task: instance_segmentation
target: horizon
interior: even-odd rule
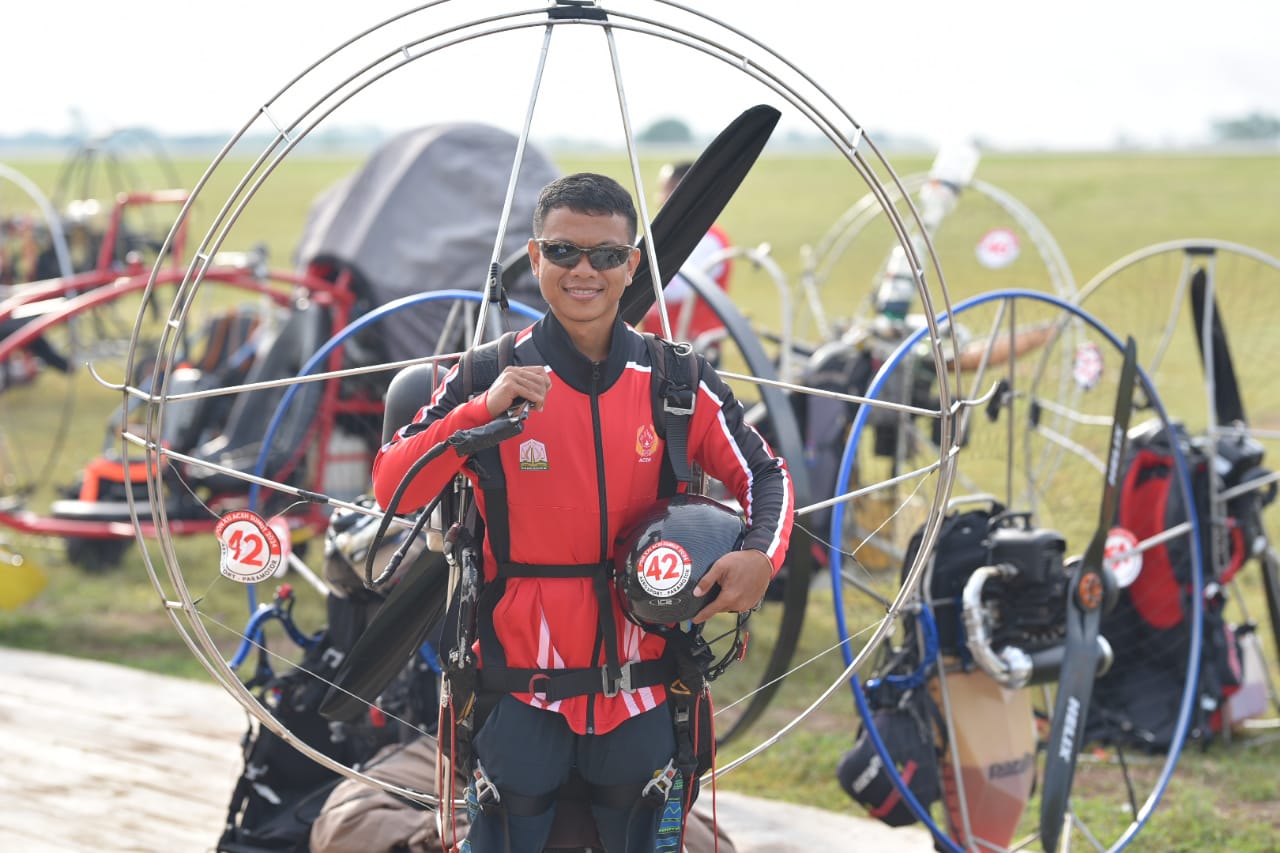
[[[1280,4],[1243,0],[1219,0],[1209,20],[1192,0],[1143,0],[1122,4],[1081,0],[1056,17],[1012,0],[991,0],[964,8],[939,0],[908,0],[891,8],[836,8],[811,0],[789,4],[785,14],[764,0],[703,0],[698,9],[774,49],[854,113],[871,136],[939,141],[968,136],[995,150],[1179,149],[1210,143],[1214,121],[1280,114],[1280,64],[1273,59],[1272,34],[1280,29]],[[56,38],[12,38],[0,60],[8,80],[35,79],[39,85],[9,87],[6,131],[99,136],[115,127],[150,126],[167,136],[232,134],[265,103],[305,100],[309,91],[278,86],[305,73],[325,50],[407,9],[394,0],[368,0],[358,7],[318,16],[304,0],[278,0],[270,4],[226,0],[198,18],[176,19],[163,0],[129,0],[123,19],[118,9],[54,1],[23,5],[7,17],[14,33],[57,33]],[[380,126],[391,132],[437,120],[478,120],[519,131],[540,40],[532,30],[450,48],[448,62],[432,69],[425,60],[372,86],[333,115],[339,126]],[[712,134],[753,97],[740,71],[730,76],[685,47],[619,30],[617,38],[632,119],[637,129],[669,115],[684,120],[698,137]],[[583,75],[588,60],[607,70],[609,58],[594,27],[557,27],[556,46],[544,82],[545,93],[573,92],[576,112],[566,123],[557,103],[543,106],[530,138],[619,138],[608,108],[607,73]],[[633,11],[680,23],[680,9],[656,0],[620,0],[603,4],[611,11]],[[381,49],[406,42],[416,18],[408,17],[367,37]],[[467,0],[469,12],[512,6],[495,0]],[[780,138],[799,127],[793,114],[778,125]],[[306,38],[293,37],[306,19]],[[60,27],[71,14],[80,25]],[[748,57],[764,49],[752,43]]]

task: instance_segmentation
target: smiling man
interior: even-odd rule
[[[663,424],[656,423],[650,342],[619,318],[619,302],[638,265],[637,216],[632,198],[616,180],[581,172],[558,179],[543,188],[535,209],[529,255],[549,311],[517,336],[507,364],[488,388],[464,389],[466,372],[455,366],[417,417],[380,451],[374,467],[375,494],[384,508],[415,461],[455,431],[487,424],[524,400],[531,408],[521,433],[469,463],[448,452],[428,464],[406,489],[397,512],[413,511],[435,497],[459,470],[477,486],[477,505],[485,521],[482,590],[477,608],[478,694],[471,757],[473,820],[467,844],[474,853],[540,851],[548,841],[563,786],[584,784],[600,846],[610,853],[653,851],[672,826],[667,798],[679,737],[666,696],[675,676],[663,635],[625,617],[612,581],[617,538],[673,489]],[[739,548],[719,556],[692,592],[709,600],[692,621],[703,623],[714,613],[747,611],[757,605],[785,556],[791,528],[793,492],[785,464],[743,419],[743,409],[725,383],[699,357],[687,427],[687,460],[725,484],[745,509],[746,533]],[[493,359],[494,345],[475,350]]]

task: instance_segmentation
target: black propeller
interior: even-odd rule
[[[647,236],[640,241],[641,260],[631,285],[626,290],[620,303],[620,313],[623,320],[634,325],[640,322],[655,301],[647,244],[648,238],[653,240],[665,288],[692,253],[707,231],[716,221],[762,151],[781,115],[777,109],[766,105],[757,105],[744,111],[722,130],[695,161],[654,217]],[[502,281],[505,288],[511,288],[518,277],[529,270],[529,257],[523,249],[503,262]]]
[[[443,618],[448,573],[443,556],[431,555],[434,559],[420,560],[398,583],[347,656],[321,706],[320,713],[331,720],[352,719],[381,693]],[[723,210],[765,146],[780,116],[778,109],[759,104],[742,112],[707,146],[661,208],[649,230],[665,283],[674,276]],[[632,284],[624,293],[620,309],[626,322],[638,323],[655,300],[646,249]],[[503,271],[504,283],[509,283],[521,268],[516,262]]]
[[[1097,640],[1103,614],[1114,604],[1117,592],[1113,573],[1104,566],[1104,551],[1108,533],[1115,520],[1119,494],[1119,479],[1133,399],[1137,369],[1136,344],[1131,336],[1126,343],[1116,395],[1114,418],[1109,443],[1098,528],[1072,574],[1069,585],[1064,656],[1047,748],[1040,817],[1040,831],[1043,848],[1048,852],[1057,850],[1097,670],[1099,653]]]
[[[1207,288],[1207,275],[1203,267],[1198,267],[1193,274],[1190,291],[1196,340],[1199,347],[1203,364],[1207,349],[1212,353],[1213,369],[1214,399],[1218,425],[1227,425],[1238,422],[1245,424],[1246,420],[1243,403],[1216,298],[1212,302],[1210,322],[1209,341],[1205,341],[1205,319]]]
[[[319,713],[328,720],[351,721],[366,711],[406,664],[409,659],[439,627],[444,617],[449,570],[444,554],[426,551],[404,573],[363,631],[337,672],[319,708]]]
[[[761,153],[781,115],[777,109],[766,105],[757,105],[744,111],[722,130],[695,161],[652,220],[647,239],[653,240],[664,287],[670,282],[719,216]],[[631,284],[624,293],[620,306],[621,318],[631,324],[639,323],[656,300],[646,244],[641,241],[641,261]]]
[[[1236,424],[1247,425],[1243,402],[1218,305],[1216,294],[1210,306],[1206,304],[1207,288],[1207,275],[1202,267],[1195,270],[1191,283],[1192,312],[1196,337],[1203,363],[1206,350],[1204,317],[1207,308],[1211,311],[1209,335],[1209,343],[1212,348],[1214,401],[1218,426]],[[1278,653],[1280,651],[1280,570],[1273,550],[1269,545],[1259,551],[1266,602]],[[1265,527],[1257,519],[1257,532],[1265,536]],[[1254,511],[1260,513],[1261,505],[1253,504]]]

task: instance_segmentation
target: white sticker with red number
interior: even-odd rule
[[[678,543],[662,540],[651,545],[642,552],[636,569],[641,587],[649,594],[656,597],[669,597],[681,591],[687,584],[691,575],[692,566],[689,555]]]
[[[1090,390],[1098,384],[1103,372],[1103,359],[1100,349],[1091,341],[1084,341],[1079,344],[1074,354],[1072,373],[1073,378],[1079,387],[1084,390]]]
[[[1104,563],[1111,569],[1120,588],[1126,588],[1134,582],[1141,572],[1143,561],[1141,552],[1137,550],[1138,542],[1137,538],[1132,532],[1120,527],[1114,527],[1108,533],[1104,548]]]
[[[236,510],[222,516],[214,529],[221,548],[220,569],[224,576],[242,583],[257,583],[273,575],[280,566],[283,559],[281,540],[268,523],[255,513],[245,510]]]
[[[977,245],[975,251],[978,261],[985,267],[989,269],[1001,269],[1013,263],[1017,258],[1020,251],[1020,245],[1016,234],[1008,228],[994,228],[985,233]]]

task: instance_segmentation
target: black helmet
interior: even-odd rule
[[[740,547],[745,536],[746,526],[738,514],[721,503],[703,496],[679,494],[671,498],[660,501],[617,539],[614,557],[614,578],[622,610],[633,621],[647,628],[653,629],[690,619],[719,593],[718,585],[702,597],[695,597],[692,590],[721,556]]]

